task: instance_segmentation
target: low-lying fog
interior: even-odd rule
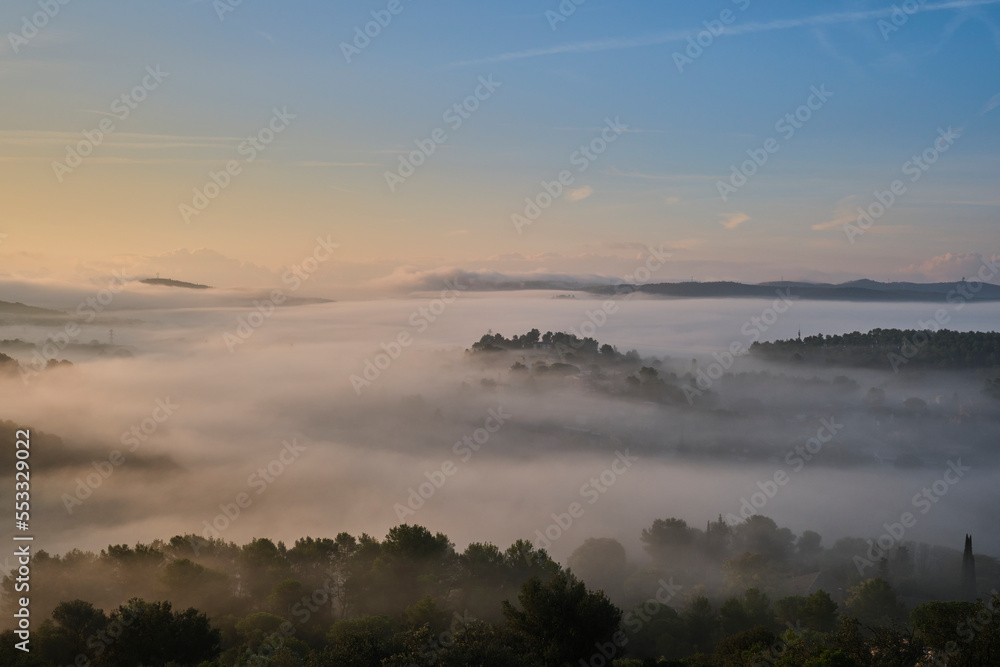
[[[38,547],[55,553],[206,531],[215,520],[221,537],[241,543],[259,535],[278,539],[366,532],[379,537],[398,522],[418,523],[451,536],[461,550],[470,541],[492,541],[504,548],[519,537],[533,540],[576,501],[584,510],[548,547],[562,561],[588,537],[616,537],[637,557],[640,531],[657,518],[678,517],[697,527],[720,514],[740,514],[741,503],[782,470],[789,478],[759,510],[795,531],[816,530],[828,546],[841,536],[875,537],[908,510],[918,517],[904,539],[961,547],[966,532],[975,535],[977,551],[1000,556],[996,514],[999,484],[997,449],[1000,403],[981,394],[982,380],[973,373],[929,374],[781,367],[769,371],[823,381],[724,378],[711,388],[721,399],[715,409],[663,404],[598,393],[568,381],[521,384],[510,379],[509,363],[490,365],[464,352],[488,330],[509,336],[529,331],[572,331],[661,360],[660,373],[706,369],[736,342],[748,346],[770,300],[617,300],[615,312],[598,314],[604,301],[580,293],[570,300],[549,292],[462,294],[446,305],[436,293],[405,299],[280,306],[267,318],[206,293],[133,286],[92,324],[82,322],[77,342],[57,355],[75,362],[71,368],[0,381],[0,417],[60,437],[64,445],[36,442],[33,521]],[[797,302],[761,334],[762,340],[883,328],[917,328],[945,307],[951,329],[990,331],[1000,322],[1000,304],[943,305]],[[881,386],[890,405],[921,397],[931,408],[924,420],[874,416],[863,409],[866,391]],[[923,515],[911,500],[959,460],[968,468]],[[820,452],[800,466],[785,456],[817,433],[826,417],[843,426]],[[5,321],[0,338],[40,343],[66,325]],[[377,377],[365,361],[387,366],[379,344],[398,340],[401,333],[413,339]],[[763,370],[765,364],[745,356],[729,372]],[[215,519],[242,494],[245,506],[234,519]],[[26,362],[31,352],[6,342],[0,351]],[[905,453],[918,461],[912,468],[890,464]],[[95,488],[79,487],[99,479],[93,463],[110,475]],[[477,450],[459,441],[483,437],[499,424]],[[854,390],[832,381],[838,374],[858,383]],[[125,458],[118,467],[105,463],[115,449]],[[616,451],[636,458],[616,465]],[[238,329],[239,317],[258,325]]]

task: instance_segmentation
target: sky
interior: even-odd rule
[[[457,0],[211,1],[7,0],[0,9],[0,279],[8,281],[92,281],[115,270],[230,286],[265,285],[314,252],[319,237],[338,248],[319,270],[314,292],[339,299],[371,286],[426,286],[426,277],[457,269],[507,276],[623,276],[653,247],[672,254],[659,280],[957,280],[998,251],[1000,149],[1000,0],[763,2],[751,0],[669,3],[639,0],[461,2]],[[878,214],[858,228],[858,208]]]

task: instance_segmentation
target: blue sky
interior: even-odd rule
[[[221,13],[221,2],[71,0],[15,54],[10,38],[39,7],[37,2],[14,0],[0,8],[4,39],[0,53],[5,191],[2,195],[7,266],[114,263],[124,256],[150,258],[201,248],[272,269],[294,260],[317,233],[332,233],[345,249],[344,261],[372,279],[396,271],[466,270],[614,274],[626,271],[646,243],[674,248],[677,278],[764,280],[777,277],[954,279],[981,255],[997,253],[1000,113],[990,111],[1000,92],[1000,1],[960,1],[893,3],[725,1],[693,3],[587,0],[557,24],[560,2],[399,2],[400,12],[348,63],[341,46],[391,4],[388,0],[343,3],[248,0]],[[211,172],[232,158],[241,139],[266,125],[275,107],[296,115],[288,131],[192,222],[177,213]],[[169,76],[65,182],[56,182],[51,167],[116,98],[141,81],[147,65],[169,71]],[[903,163],[932,146],[940,129],[961,130],[961,136],[867,233],[851,242],[844,230],[853,213],[899,177]],[[596,138],[608,117],[630,126],[531,226],[518,233],[511,219],[570,163],[573,152]],[[442,114],[474,93],[481,76],[501,84],[396,191],[389,190],[385,175],[436,128],[447,128]],[[720,198],[718,184],[771,137],[780,147],[726,202]],[[813,87],[833,93],[788,139],[774,125],[808,101]],[[678,70],[677,58],[700,31],[704,48]],[[706,23],[726,24],[721,35],[708,35]]]

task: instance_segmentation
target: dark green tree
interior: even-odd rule
[[[569,573],[559,572],[545,583],[534,577],[525,582],[518,597],[519,609],[506,600],[503,604],[503,612],[509,627],[526,638],[532,656],[543,664],[552,666],[575,665],[581,660],[587,661],[597,650],[597,645],[610,642],[617,631],[622,617],[622,612],[610,602],[604,594],[587,591],[585,585]]]
[[[398,635],[400,628],[395,620],[386,616],[371,616],[354,620],[343,620],[336,622],[327,635],[327,645],[321,652],[311,657],[308,663],[309,667],[368,667],[374,665],[381,665],[383,660],[403,651],[405,647]]]
[[[619,600],[622,594],[624,582],[627,575],[627,563],[625,550],[621,543],[611,538],[589,538],[568,557],[567,564],[569,569],[592,589],[604,591],[612,599]]]
[[[92,659],[95,653],[88,645],[88,641],[104,630],[108,620],[103,611],[95,608],[91,603],[79,599],[68,602],[60,603],[52,613],[52,619],[43,624],[38,635],[40,640],[38,654],[45,660],[54,664],[74,664],[80,655]]]
[[[699,596],[692,602],[687,610],[681,615],[692,646],[696,650],[707,653],[712,647],[718,624],[717,616],[713,610],[709,599],[704,596]]]
[[[905,617],[904,607],[898,600],[895,592],[887,581],[881,578],[872,578],[864,581],[860,584],[848,590],[846,605],[850,615],[866,625],[888,626],[901,622]]]
[[[148,603],[136,597],[110,614],[102,637],[106,637],[105,649],[99,652],[99,664],[111,667],[141,666],[146,667],[163,667],[170,663],[185,665],[197,665],[218,655],[221,640],[219,631],[212,628],[206,616],[192,608],[182,612],[173,612],[169,602],[158,602]]]

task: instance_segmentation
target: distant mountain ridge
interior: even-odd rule
[[[1000,286],[988,283],[972,283],[959,281],[954,283],[921,283],[901,282],[883,283],[867,279],[838,284],[778,281],[755,284],[747,284],[735,282],[692,282],[639,285],[598,286],[585,291],[600,294],[613,294],[625,289],[642,293],[680,298],[769,298],[775,296],[777,290],[790,293],[790,297],[807,300],[894,302],[1000,301]]]
[[[959,281],[938,283],[884,282],[864,279],[837,284],[796,281],[773,281],[756,284],[750,284],[731,281],[654,283],[646,284],[603,284],[554,279],[532,281],[526,280],[486,281],[463,275],[460,279],[469,291],[515,291],[534,290],[586,292],[591,294],[610,295],[637,292],[650,295],[677,298],[775,298],[777,290],[790,292],[790,298],[808,300],[883,302],[952,302],[1000,301],[1000,285]]]
[[[0,315],[14,315],[19,316],[42,317],[64,316],[66,314],[59,311],[31,306],[18,302],[13,302],[0,301]]]
[[[150,278],[139,281],[144,284],[164,286],[191,289],[199,289],[197,290],[211,289],[210,286],[169,279],[153,278]]]

